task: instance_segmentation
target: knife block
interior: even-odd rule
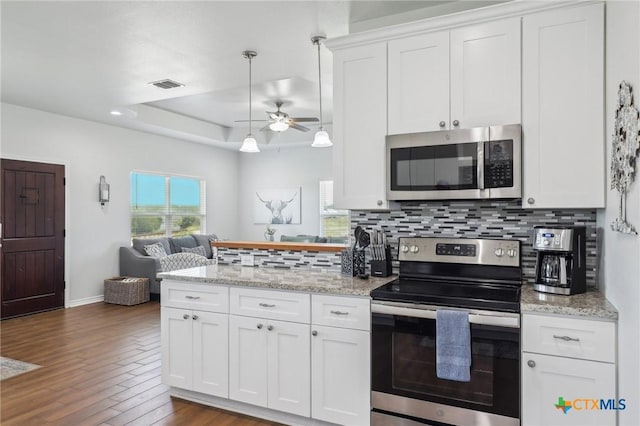
[[[392,275],[392,267],[391,250],[388,246],[385,250],[385,260],[372,260],[370,263],[371,271],[371,275],[377,277],[386,277]]]

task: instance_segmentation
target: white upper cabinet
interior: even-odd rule
[[[511,18],[452,30],[425,34],[388,41],[388,96],[389,100],[388,121],[389,134],[397,134],[458,128],[465,128],[494,125],[520,123],[521,87],[520,18]]]
[[[388,44],[388,119],[389,134],[411,133],[437,130],[449,124],[449,31],[391,40]]]
[[[604,102],[604,5],[600,3],[526,15],[523,20],[523,183],[523,208],[604,208],[605,184]]]
[[[333,156],[334,178],[334,203],[336,208],[370,210],[388,209],[385,185],[385,138],[387,131],[387,99],[386,42],[337,50],[333,53],[334,73],[334,118],[333,122],[334,136]]]
[[[451,84],[451,113],[450,118],[452,128],[465,128],[521,123],[521,43],[520,18],[512,18],[458,29],[451,32]]]

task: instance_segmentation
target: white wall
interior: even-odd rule
[[[256,190],[274,188],[272,189],[302,187],[301,225],[271,225],[276,229],[275,240],[279,241],[281,235],[294,235],[298,234],[319,235],[319,194],[318,181],[332,178],[332,148],[313,148],[309,146],[282,150],[263,151],[258,154],[245,154],[240,156],[240,179],[239,192],[240,196],[239,223],[240,230],[236,239],[253,241],[258,240],[264,240],[264,231],[266,226],[254,224],[253,211]]]
[[[207,221],[207,232],[216,233],[224,239],[237,234],[236,226],[238,159],[238,153],[201,145],[21,107],[4,103],[2,107],[2,157],[62,164],[66,165],[67,187],[66,213],[67,231],[67,263],[66,278],[70,303],[74,305],[103,295],[103,279],[119,274],[118,247],[130,244],[129,177],[132,170],[152,171],[200,177],[206,179]],[[111,201],[102,209],[97,199],[97,185],[101,174],[111,186]]]
[[[618,367],[619,397],[627,400],[627,409],[618,413],[620,425],[636,426],[640,424],[640,343],[640,235],[633,236],[611,231],[610,224],[618,214],[619,194],[615,191],[609,191],[605,210],[599,212],[598,220],[604,234],[603,259],[604,280],[601,280],[607,298],[615,305],[619,312],[618,333]],[[607,1],[606,20],[606,126],[607,170],[610,168],[611,142],[614,131],[614,115],[617,102],[617,92],[620,81],[625,80],[631,84],[634,91],[636,108],[640,108],[640,3],[633,1]],[[640,174],[636,173],[636,181],[631,187],[627,197],[627,219],[640,230]],[[608,175],[607,188],[610,181]]]

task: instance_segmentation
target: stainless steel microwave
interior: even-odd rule
[[[521,126],[516,124],[498,126],[396,135],[390,135],[386,137],[387,171],[387,200],[475,199],[509,199],[521,197]]]

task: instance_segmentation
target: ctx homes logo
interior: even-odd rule
[[[626,407],[626,403],[625,399],[620,399],[616,401],[615,399],[592,399],[582,398],[570,400],[565,400],[561,395],[554,406],[557,409],[562,411],[565,415],[572,409],[576,411],[612,410],[624,410]]]

